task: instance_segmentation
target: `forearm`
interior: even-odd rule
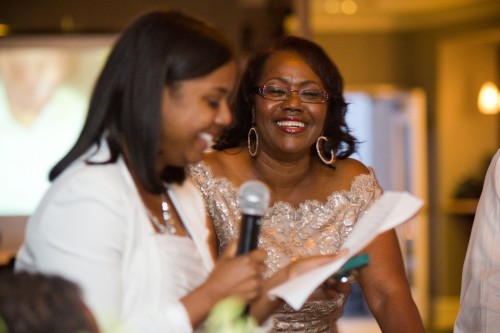
[[[283,301],[276,297],[273,301],[267,296],[267,292],[262,294],[262,296],[252,303],[251,308],[251,316],[260,324],[264,323],[279,307],[283,305]]]
[[[286,268],[279,271],[263,283],[262,291],[259,296],[256,300],[252,302],[251,307],[251,314],[254,319],[260,324],[266,321],[279,307],[283,305],[283,301],[279,298],[271,299],[268,297],[268,293],[271,289],[287,280],[289,275],[289,270],[290,269]]]
[[[399,293],[395,292],[393,295],[384,297],[379,301],[375,307],[371,307],[372,312],[378,323],[383,333],[398,333],[402,332],[409,333],[423,333],[425,332],[419,312],[410,294],[406,293],[403,291]]]
[[[367,252],[370,256],[370,265],[361,270],[358,280],[368,305],[384,333],[397,333],[401,332],[410,333],[424,332],[422,321],[420,315],[411,295],[411,290],[406,275],[403,261],[397,237],[394,230],[390,230],[378,236],[363,252]]]
[[[193,328],[198,326],[202,322],[206,319],[209,313],[214,306],[226,296],[216,292],[214,292],[211,288],[205,284],[204,284],[194,290],[181,299],[181,303],[182,302],[190,319]]]

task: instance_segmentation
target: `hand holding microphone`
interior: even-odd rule
[[[221,299],[231,295],[240,295],[247,303],[259,296],[262,279],[261,273],[265,270],[264,261],[266,255],[263,250],[251,252],[257,248],[262,216],[268,207],[270,194],[268,188],[264,183],[257,181],[249,181],[242,184],[239,194],[239,201],[242,213],[239,239],[237,244],[230,244],[217,262],[213,270],[204,284],[215,285],[214,289],[218,290],[218,294]],[[238,255],[249,254],[250,260],[246,260]],[[248,304],[244,310],[244,316],[249,314]],[[233,255],[236,250],[236,257]]]
[[[270,194],[266,185],[259,181],[254,180],[243,183],[239,192],[239,202],[242,215],[239,240],[237,251],[238,255],[247,253],[257,248],[262,218],[269,205]]]
[[[224,287],[222,294],[230,295],[234,294],[242,296],[246,301],[250,301],[260,294],[260,286],[262,282],[262,274],[265,270],[265,266],[263,262],[266,257],[265,250],[254,251],[257,247],[259,234],[261,223],[261,219],[268,207],[270,197],[268,188],[262,182],[254,181],[249,181],[242,184],[239,194],[239,200],[242,214],[241,219],[240,234],[236,244],[231,242],[217,262],[213,270],[207,280],[208,284],[214,284]],[[250,260],[245,260],[241,256],[248,253]],[[248,313],[248,307],[245,312]]]

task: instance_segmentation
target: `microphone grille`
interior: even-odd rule
[[[243,183],[239,192],[239,200],[241,209],[243,213],[248,215],[263,216],[265,212],[269,205],[270,196],[268,187],[262,182],[253,180]]]

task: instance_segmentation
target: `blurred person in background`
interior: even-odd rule
[[[491,161],[485,177],[482,192],[477,206],[463,268],[461,292],[459,313],[454,326],[454,333],[489,332],[500,332],[500,326],[500,150],[498,150]]]
[[[0,215],[30,215],[49,186],[48,173],[58,160],[62,158],[75,142],[81,130],[87,106],[86,96],[75,87],[67,83],[70,66],[70,56],[67,50],[48,47],[33,47],[31,48],[5,48],[0,50],[0,161],[0,185]]]
[[[11,271],[0,273],[0,332],[7,333],[98,333],[99,331],[93,315],[83,302],[81,290],[77,285],[61,277],[36,273],[32,274],[26,272],[15,274]]]

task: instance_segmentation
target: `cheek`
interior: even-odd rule
[[[327,118],[327,114],[326,112],[324,113],[323,114],[321,118],[321,121],[324,125],[325,123]]]
[[[313,109],[311,113],[318,123],[323,124],[325,123],[327,116],[327,109],[323,107],[320,107],[316,109]]]
[[[191,144],[193,140],[196,140],[197,133],[204,130],[210,125],[213,120],[213,114],[199,108],[187,107],[177,112],[173,112],[163,117],[162,132],[163,141],[174,146],[174,149],[181,145],[187,145]]]
[[[179,143],[183,141],[182,136],[183,132],[182,130],[183,128],[185,133],[185,125],[180,118],[172,114],[164,114],[161,120],[160,145],[162,151],[170,151],[174,150]]]
[[[255,119],[256,123],[260,118],[264,120],[272,116],[273,112],[279,107],[279,103],[277,102],[271,103],[273,102],[263,101],[257,101],[255,104]]]

